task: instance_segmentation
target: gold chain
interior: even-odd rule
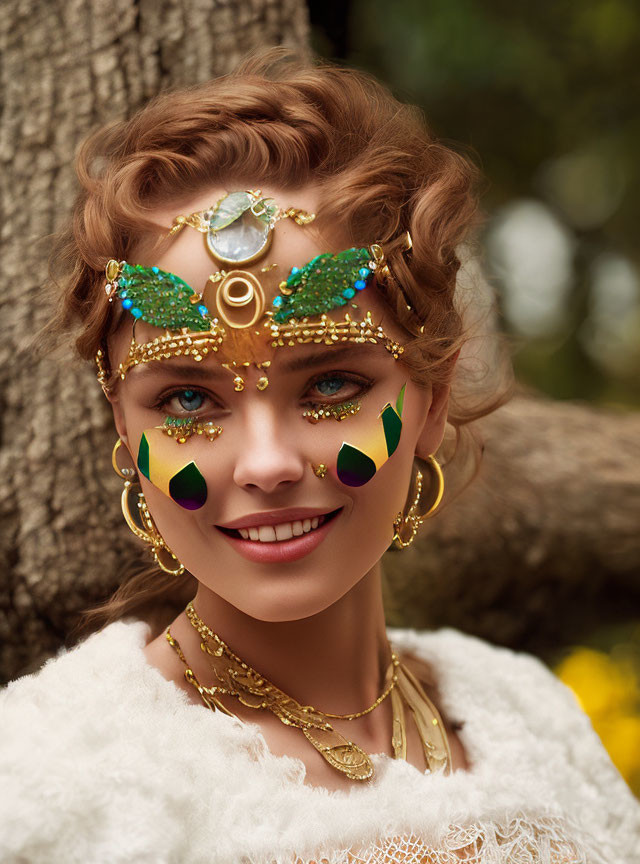
[[[390,693],[393,718],[391,742],[395,759],[407,759],[406,711],[412,715],[422,742],[425,759],[430,770],[451,771],[451,754],[444,725],[435,707],[411,672],[404,666],[389,644],[392,659],[385,674],[386,689],[370,707],[360,712],[341,715],[320,712],[310,706],[301,705],[263,677],[231,651],[225,643],[202,621],[190,602],[185,610],[191,624],[201,636],[201,649],[212,657],[211,667],[219,683],[209,687],[201,685],[177,642],[167,628],[165,637],[185,665],[185,679],[197,689],[205,705],[212,711],[220,710],[230,716],[234,716],[220,701],[219,695],[232,695],[244,706],[254,709],[268,709],[285,725],[298,728],[317,751],[332,767],[353,780],[366,781],[374,775],[374,768],[370,756],[356,744],[334,729],[327,718],[354,719],[370,712]],[[213,658],[221,658],[226,657],[225,665],[216,664]]]
[[[211,630],[197,614],[192,602],[188,603],[185,611],[192,625],[202,637],[212,640],[218,647],[215,653],[219,656],[224,653],[240,665],[243,670],[251,675],[268,683],[266,678],[254,670],[232,651],[220,637]],[[397,668],[399,664],[399,659],[388,642],[391,655],[391,659],[394,669],[390,684],[371,706],[361,711],[347,714],[336,714],[311,708],[314,713],[335,719],[350,720],[366,715],[375,709],[391,692],[397,683]]]

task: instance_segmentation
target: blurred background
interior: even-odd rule
[[[525,15],[521,5],[495,0],[478,3],[467,0],[351,0],[323,3],[311,1],[312,45],[319,54],[368,70],[388,84],[399,99],[421,105],[434,132],[469,148],[488,179],[483,200],[488,216],[484,239],[487,269],[499,291],[504,321],[520,345],[515,357],[518,379],[558,399],[568,398],[640,406],[640,248],[636,239],[640,212],[640,105],[640,5],[634,0],[588,0],[527,4]]]
[[[558,400],[582,400],[605,407],[637,409],[640,405],[640,248],[637,238],[640,209],[640,62],[640,5],[634,0],[556,0],[523,5],[498,0],[393,0],[342,0],[327,2],[309,2],[312,46],[319,55],[370,71],[390,86],[396,97],[422,106],[434,133],[468,149],[486,177],[483,202],[487,217],[482,238],[485,270],[497,290],[503,325],[513,338],[516,375],[521,384]],[[615,625],[598,626],[597,619],[578,645],[557,647],[545,657],[578,696],[615,761],[636,793],[640,793],[640,611],[636,606]]]

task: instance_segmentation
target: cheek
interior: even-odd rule
[[[393,538],[393,522],[405,505],[413,466],[414,454],[420,423],[420,399],[411,390],[411,397],[405,406],[405,384],[400,389],[394,402],[386,404],[377,416],[372,416],[367,423],[345,436],[338,450],[335,475],[338,483],[349,492],[353,502],[353,511],[349,529],[359,535],[359,539],[368,538],[368,543],[362,545],[370,547],[381,545],[372,552],[380,557]]]
[[[404,509],[413,465],[413,451],[411,447],[399,447],[391,458],[377,471],[370,481],[351,491],[353,506],[352,514],[347,527],[351,535],[354,553],[363,552],[366,557],[371,551],[374,561],[382,555],[393,539],[394,529],[393,524],[396,517]]]
[[[140,473],[150,481],[153,485],[185,510],[198,510],[206,503],[208,495],[207,484],[199,467],[183,444],[179,444],[158,428],[152,428],[144,431],[141,437],[137,458],[137,466]]]
[[[360,487],[369,482],[396,451],[401,437],[403,423],[402,418],[404,403],[405,385],[403,385],[394,404],[387,403],[376,418],[360,428],[358,434],[349,441],[343,442],[338,453],[336,465],[337,476],[341,483],[350,487]]]

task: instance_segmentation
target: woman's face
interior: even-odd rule
[[[392,541],[394,519],[405,506],[415,450],[424,456],[436,450],[443,436],[448,392],[425,390],[412,383],[405,367],[380,343],[297,344],[273,349],[266,329],[237,330],[241,339],[198,362],[189,357],[173,357],[134,366],[116,386],[112,400],[118,431],[135,464],[147,467],[137,471],[150,512],[165,542],[187,569],[206,587],[248,615],[264,621],[296,620],[321,612],[347,593],[379,560]],[[272,246],[264,259],[238,268],[256,274],[265,290],[267,310],[292,267],[300,267],[322,252],[343,250],[350,244],[323,240],[311,226],[301,227],[285,219],[276,225]],[[197,230],[183,229],[168,250],[151,258],[141,245],[131,262],[172,272],[200,292],[217,267]],[[358,309],[349,310],[360,320],[368,310],[387,335],[403,343],[408,336],[396,325],[371,282],[356,298]],[[175,216],[205,209],[230,190],[216,188],[185,202],[155,211],[154,216],[169,227]],[[157,427],[188,417],[222,428],[220,435],[194,434],[181,444]],[[315,211],[318,192],[314,186],[292,191],[262,188],[280,204]],[[126,357],[133,319],[129,315],[109,343],[112,368]],[[145,343],[162,334],[158,328],[138,321],[135,340]],[[189,490],[170,496],[170,481],[182,471]],[[343,406],[344,419],[317,416],[320,411],[337,413],[334,406]],[[344,307],[328,313],[336,320],[344,320]],[[265,373],[269,383],[264,390],[255,385]],[[313,470],[322,464],[328,469],[322,478]],[[378,470],[362,483],[371,464]],[[245,386],[236,390],[238,374]],[[256,363],[271,362],[260,370]]]

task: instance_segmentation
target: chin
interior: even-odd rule
[[[346,593],[343,586],[329,593],[325,584],[320,591],[309,590],[307,582],[306,590],[292,591],[290,583],[277,588],[272,585],[266,587],[264,591],[257,590],[253,592],[251,598],[227,596],[226,600],[244,613],[260,621],[275,623],[301,620],[319,614],[334,604]]]

